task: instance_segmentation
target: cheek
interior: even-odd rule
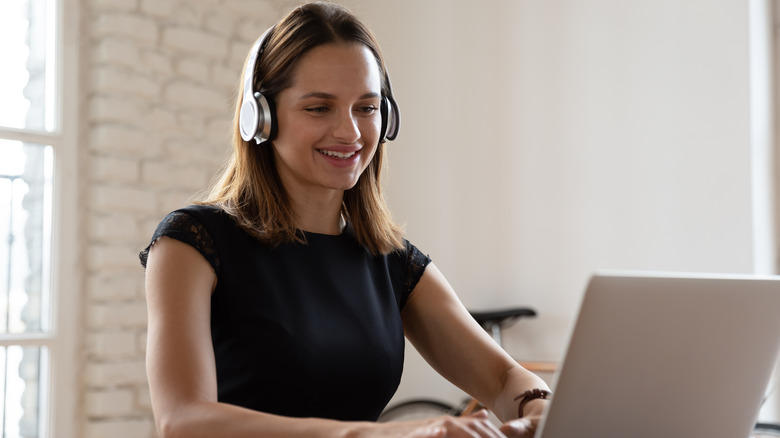
[[[361,127],[361,134],[366,141],[367,144],[369,142],[375,146],[379,139],[379,135],[381,128],[382,120],[380,114],[366,121]]]
[[[371,146],[367,146],[364,148],[362,158],[361,156],[362,166],[361,173],[365,172],[370,168],[372,164],[378,158],[376,157],[378,150],[378,146],[375,144]]]
[[[362,133],[363,139],[365,141],[364,146],[364,151],[366,152],[363,159],[365,164],[364,169],[368,167],[368,164],[373,160],[378,148],[379,136],[381,128],[381,116],[377,116],[377,117],[367,122],[366,126]]]
[[[373,159],[376,154],[377,150],[377,145],[376,147],[375,145],[370,147],[370,150],[366,155],[364,159],[366,163],[366,168]],[[365,148],[368,149],[368,148],[369,147]]]
[[[322,135],[318,129],[310,123],[297,123],[288,119],[280,119],[277,128],[277,142],[284,144],[285,147],[290,148],[303,147],[307,144],[312,142]]]

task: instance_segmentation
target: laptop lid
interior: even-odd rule
[[[641,274],[613,273],[593,275],[587,287],[565,356],[556,376],[552,400],[536,434],[540,438],[603,437],[642,437],[727,438],[748,437],[760,408],[780,348],[780,277],[769,277],[679,274]]]

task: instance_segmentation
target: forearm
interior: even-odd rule
[[[514,399],[527,390],[536,388],[550,390],[545,381],[533,373],[519,366],[509,369],[505,375],[504,383],[501,390],[490,408],[500,420],[505,422],[518,417],[518,410],[519,400]],[[527,405],[530,409],[532,403],[537,404],[532,401]]]
[[[373,424],[368,422],[341,422],[333,420],[310,418],[298,418],[286,417],[259,412],[229,404],[203,401],[187,403],[170,412],[155,414],[159,434],[161,438],[209,438],[217,436],[228,436],[232,438],[255,438],[259,436],[289,437],[326,438],[349,438],[362,436]]]

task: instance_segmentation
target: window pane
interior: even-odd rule
[[[48,352],[45,347],[16,346],[0,347],[0,399],[1,405],[0,425],[3,437],[14,438],[18,437],[31,438],[44,436],[47,400],[46,399],[46,377],[49,361]]]
[[[27,333],[48,331],[50,292],[49,272],[50,264],[50,216],[52,169],[52,147],[6,140],[0,140],[0,333]]]
[[[1,0],[0,5],[0,50],[3,60],[0,70],[0,126],[23,129],[53,131],[55,123],[54,112],[55,97],[54,82],[55,60],[54,51],[55,29],[52,17],[54,0]]]

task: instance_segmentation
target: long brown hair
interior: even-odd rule
[[[232,130],[233,154],[203,203],[217,205],[233,216],[241,227],[261,241],[272,246],[294,241],[305,242],[305,237],[299,230],[293,209],[278,174],[271,145],[244,141],[239,133],[238,122],[244,86],[240,85],[236,104]],[[384,62],[377,42],[366,26],[344,7],[329,3],[317,2],[302,5],[293,10],[275,26],[267,38],[262,56],[256,68],[254,89],[272,100],[281,91],[291,85],[293,74],[298,61],[307,51],[324,44],[338,42],[357,42],[363,44],[373,53],[380,70],[383,97],[391,93],[385,72]],[[342,216],[352,224],[358,241],[374,254],[388,253],[403,247],[403,231],[393,219],[381,191],[381,176],[386,145],[380,142],[373,158],[354,186],[345,192],[341,212]],[[261,89],[257,90],[257,83],[262,84]]]

